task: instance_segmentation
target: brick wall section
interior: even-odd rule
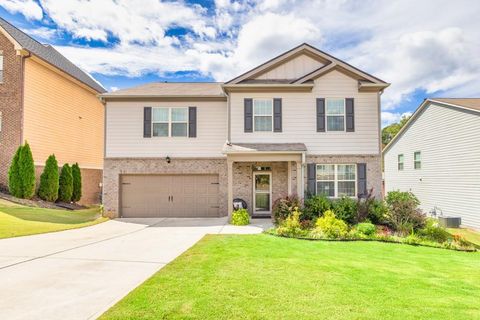
[[[227,215],[227,164],[226,159],[172,159],[170,164],[163,158],[153,159],[149,159],[104,159],[103,189],[103,202],[106,215],[113,217],[118,217],[119,213],[119,196],[120,192],[119,179],[121,174],[219,174],[219,212],[221,216]]]
[[[23,84],[22,57],[16,54],[13,44],[0,32],[0,49],[3,53],[3,81],[0,85],[0,111],[2,114],[2,129],[0,133],[0,187],[5,187],[8,183],[8,169],[13,155],[18,147],[21,143],[22,135],[22,119],[23,115],[22,104],[22,88]]]
[[[367,189],[373,188],[373,193],[376,198],[382,198],[382,180],[381,159],[381,155],[368,155],[348,156],[337,155],[333,156],[306,156],[306,163],[329,164],[345,164],[362,163],[366,163],[367,169]],[[305,170],[305,183],[307,182],[307,170]],[[308,186],[305,185],[305,191]]]
[[[93,205],[101,203],[101,189],[100,184],[102,181],[102,170],[94,169],[81,169],[82,181],[82,198],[80,199],[79,204],[86,205]],[[40,176],[43,172],[44,166],[36,166],[36,186],[37,191],[40,183]],[[59,168],[59,174],[61,169]]]
[[[277,199],[288,194],[288,174],[287,172],[288,166],[287,162],[272,162],[268,163],[260,162],[237,162],[233,164],[233,179],[234,183],[233,188],[233,198],[240,198],[247,202],[248,210],[251,215],[253,212],[253,171],[252,166],[269,166],[272,170],[272,204]]]

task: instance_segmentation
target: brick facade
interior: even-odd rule
[[[4,35],[0,33],[0,49],[3,55],[3,82],[0,83],[0,103],[1,121],[0,144],[0,187],[5,188],[8,183],[8,169],[12,158],[16,150],[21,143],[22,139],[22,123],[23,113],[22,109],[23,67],[22,57],[17,55],[13,45]]]
[[[227,164],[226,159],[171,159],[171,163],[167,163],[164,158],[160,158],[154,159],[150,158],[148,159],[104,159],[103,187],[103,202],[106,215],[113,217],[118,217],[119,213],[119,202],[120,188],[119,183],[121,174],[219,174],[219,214],[224,217],[227,213]]]

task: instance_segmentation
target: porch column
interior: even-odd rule
[[[291,195],[292,193],[292,183],[291,178],[292,180],[291,169],[292,171],[291,161],[288,161],[287,164],[287,172],[288,190],[288,195]]]
[[[227,204],[228,212],[228,218],[230,219],[231,216],[233,211],[233,164],[234,162],[230,160],[227,160],[227,179],[228,187],[227,185],[228,191],[228,200]]]
[[[302,187],[302,180],[303,182],[302,173],[302,163],[299,161],[297,161],[296,164],[296,173],[297,191],[297,195],[301,198],[305,197],[304,196],[302,193],[303,188]]]

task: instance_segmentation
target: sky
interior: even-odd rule
[[[480,1],[474,0],[249,0],[162,1],[151,0],[0,0],[0,15],[41,42],[51,44],[64,55],[100,82],[109,92],[153,81],[226,81],[304,42],[308,43],[392,84],[382,95],[382,122],[384,126],[397,121],[404,115],[411,114],[427,97],[480,97],[480,18]]]

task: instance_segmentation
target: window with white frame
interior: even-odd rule
[[[273,130],[273,99],[254,99],[253,103],[254,131],[261,132],[267,132]]]
[[[403,170],[404,168],[404,156],[403,154],[399,154],[397,160],[398,161],[397,166],[399,171]]]
[[[345,131],[345,99],[337,99],[328,98],[326,101],[326,123],[327,131]]]
[[[414,169],[421,169],[421,152],[419,151],[415,152],[414,153]]]
[[[152,108],[152,135],[155,137],[188,137],[188,108],[182,108],[184,107],[176,108],[159,107],[157,108]]]
[[[317,194],[323,194],[329,197],[340,197],[345,196],[352,197],[356,196],[356,164],[317,164],[316,170],[317,188]]]
[[[0,49],[0,83],[4,82],[3,81],[3,72],[4,68],[3,57],[3,53]]]

